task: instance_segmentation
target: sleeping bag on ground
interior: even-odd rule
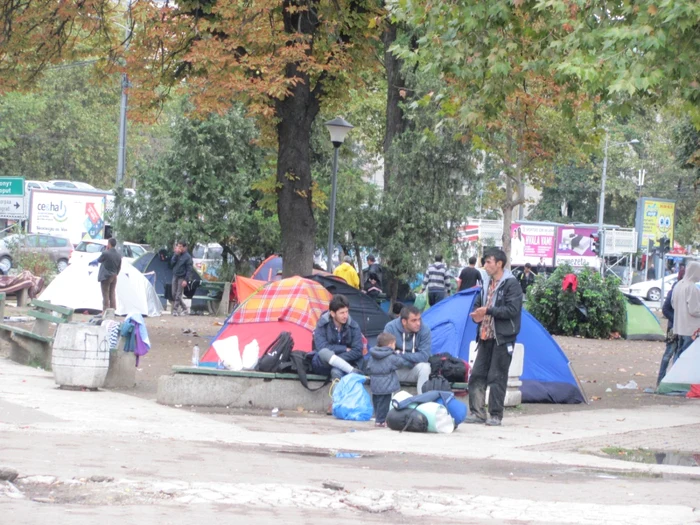
[[[365,381],[366,377],[359,374],[352,373],[344,376],[335,386],[333,390],[332,397],[333,401],[332,408],[333,415],[337,418],[345,420],[363,421],[367,421],[371,419],[373,412],[373,407],[370,396],[363,385]]]
[[[428,432],[428,421],[425,415],[418,411],[417,408],[406,408],[399,410],[392,408],[388,413],[386,420],[387,427],[392,430],[414,432]]]

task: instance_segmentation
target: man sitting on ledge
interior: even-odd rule
[[[351,372],[361,373],[356,367],[362,359],[362,335],[359,325],[349,316],[349,301],[345,296],[340,294],[333,297],[329,305],[329,310],[321,316],[313,333],[313,343],[316,351],[312,363],[312,369],[315,374],[330,376],[334,379],[339,379]]]
[[[417,386],[417,392],[421,395],[423,385],[429,378],[431,368],[428,361],[431,354],[431,332],[429,327],[422,324],[420,311],[415,306],[405,306],[401,311],[398,318],[391,321],[385,326],[384,331],[396,337],[396,351],[404,360],[406,366],[396,371],[401,382],[415,382]]]

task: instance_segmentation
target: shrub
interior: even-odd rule
[[[597,271],[587,268],[577,274],[578,284],[576,293],[562,290],[562,282],[566,275],[575,272],[569,265],[563,265],[558,267],[549,278],[538,278],[533,285],[529,287],[527,295],[527,309],[551,334],[583,337],[588,338],[609,338],[613,332],[622,332],[626,321],[625,300],[618,288],[617,278],[609,277],[604,280]]]
[[[47,253],[37,252],[25,249],[18,243],[14,243],[10,242],[8,245],[12,262],[12,266],[19,272],[26,270],[39,277],[43,277],[46,285],[48,285],[57,273],[57,269],[56,264]]]

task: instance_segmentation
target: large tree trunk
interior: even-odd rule
[[[397,38],[397,25],[388,21],[387,27],[383,35],[384,51],[384,60],[387,78],[387,88],[386,127],[383,145],[384,159],[384,191],[389,191],[391,180],[396,178],[398,167],[394,165],[389,154],[394,138],[402,133],[405,127],[404,114],[399,104],[402,99],[401,90],[404,90],[404,97],[407,96],[405,78],[402,73],[403,62],[399,59],[389,50]]]
[[[277,162],[278,202],[278,213],[281,230],[281,237],[284,277],[296,275],[306,276],[312,274],[316,225],[312,208],[310,153],[311,130],[313,122],[319,111],[318,92],[310,89],[308,76],[297,72],[295,65],[289,65],[287,74],[301,76],[305,81],[296,85],[291,95],[275,104],[279,120],[278,129],[278,158]]]

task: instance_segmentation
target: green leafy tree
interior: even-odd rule
[[[0,98],[0,170],[3,174],[41,180],[58,179],[70,179],[87,182],[102,188],[111,188],[114,184],[116,166],[119,110],[119,88],[116,79],[102,84],[93,83],[93,70],[88,67],[72,67],[47,71],[32,93],[9,92]]]
[[[261,177],[265,151],[255,144],[258,132],[253,121],[244,117],[241,108],[233,108],[224,116],[212,115],[202,120],[179,115],[172,123],[172,148],[152,165],[141,168],[135,176],[138,190],[135,197],[120,197],[115,204],[122,209],[122,219],[117,222],[118,235],[128,238],[144,238],[155,247],[168,246],[177,239],[203,243],[216,242],[222,245],[227,253],[235,256],[240,262],[252,248],[251,228],[260,231],[264,221],[258,210],[251,210],[251,183]],[[251,221],[251,215],[257,219]]]

